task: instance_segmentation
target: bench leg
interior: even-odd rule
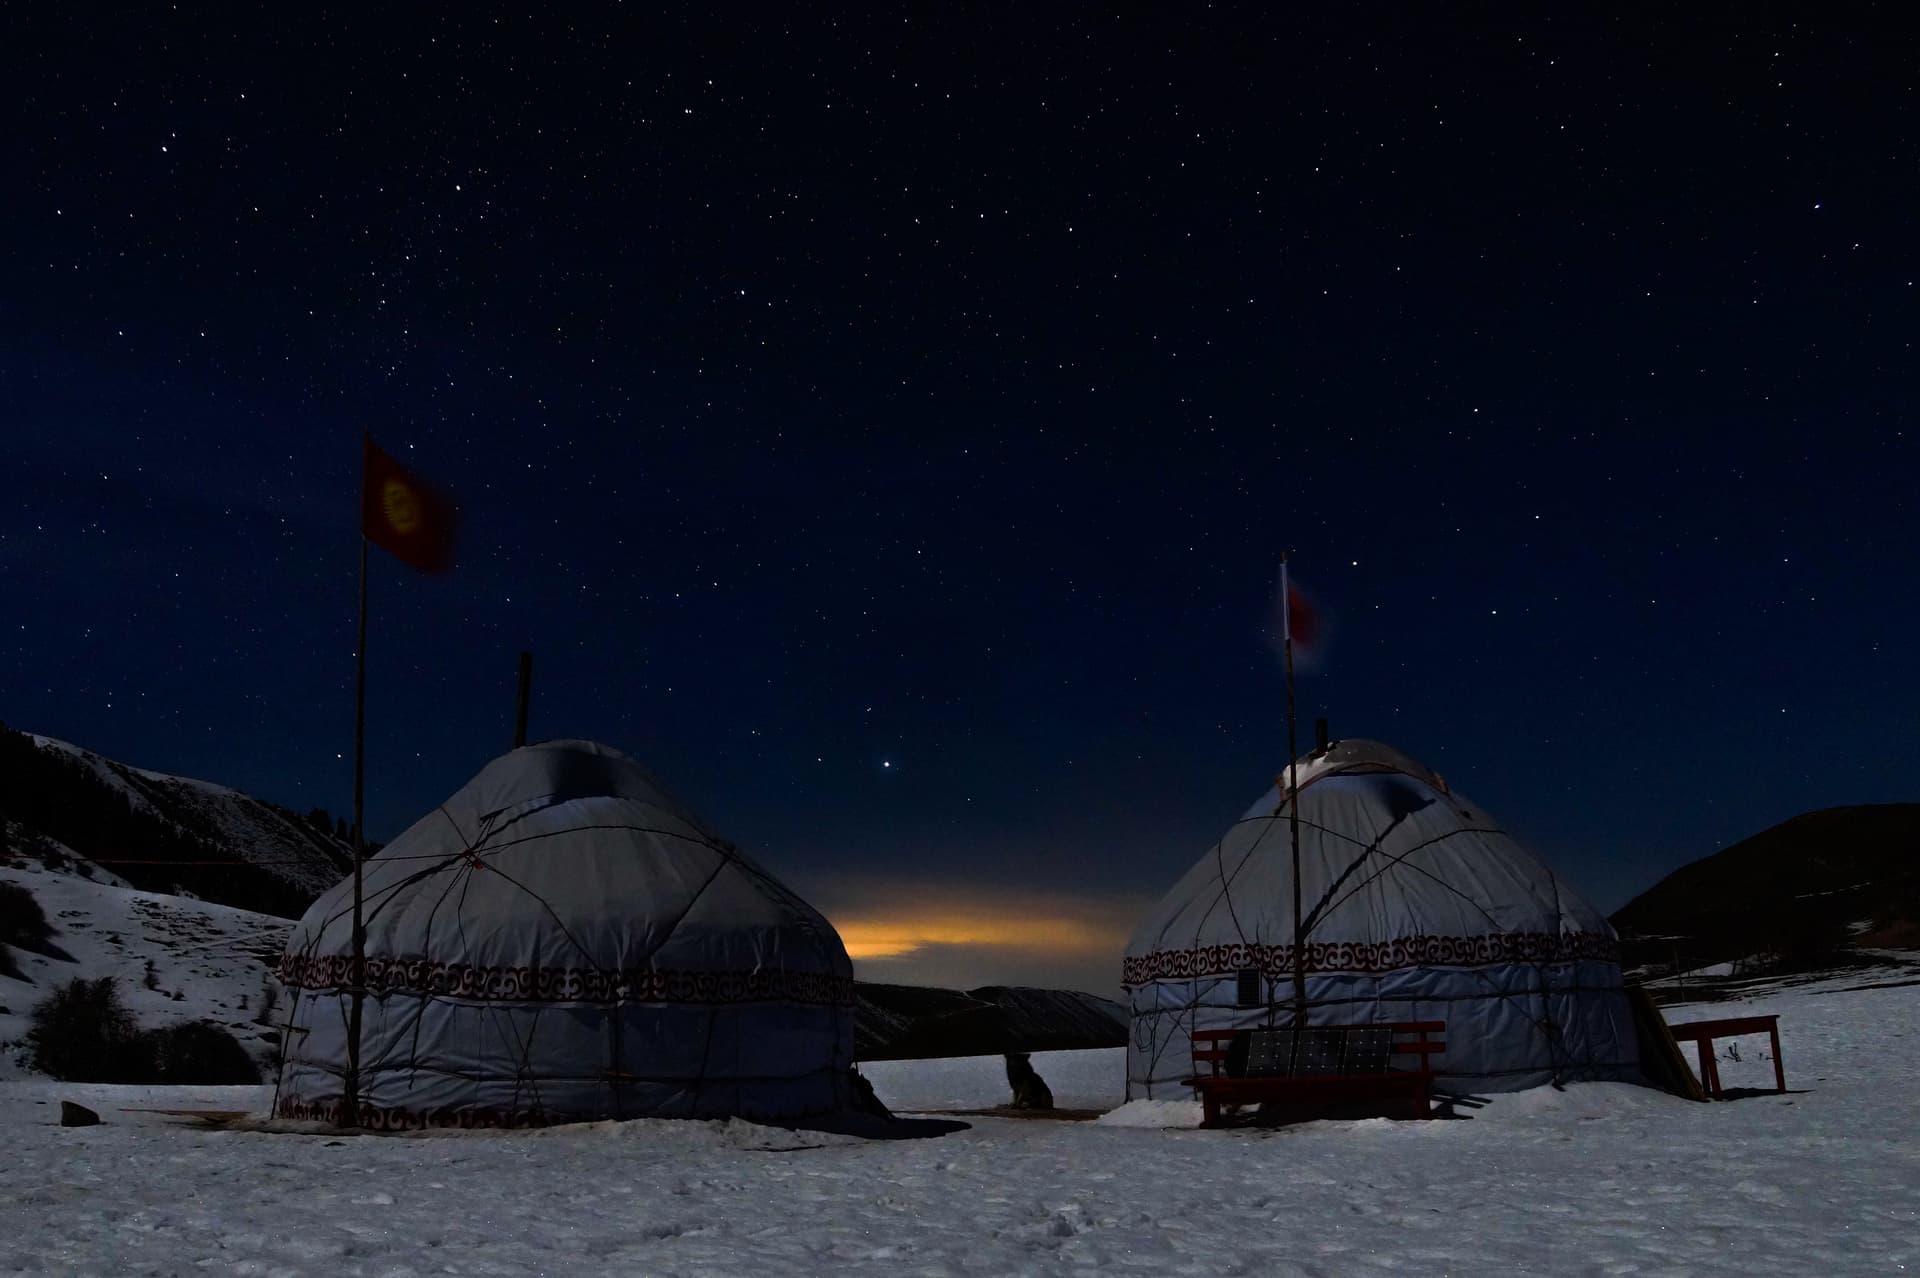
[[[1784,1077],[1784,1069],[1780,1051],[1777,1024],[1769,1027],[1776,1077],[1777,1091],[1784,1093],[1787,1089]]]
[[[1203,1127],[1213,1127],[1217,1125],[1218,1119],[1218,1102],[1210,1089],[1203,1089],[1202,1093],[1203,1111]]]
[[[1710,1099],[1720,1099],[1721,1095],[1717,1071],[1711,1046],[1712,1039],[1702,1038],[1697,1041],[1700,1079],[1701,1086]]]

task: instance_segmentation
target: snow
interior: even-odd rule
[[[865,1063],[860,1068],[889,1107],[902,1112],[963,1111],[1008,1104],[1011,1096],[1003,1055],[975,1057]],[[1033,1053],[1031,1060],[1052,1093],[1056,1107],[1063,1110],[1105,1110],[1121,1103],[1124,1086],[1124,1067],[1110,1064],[1122,1048],[1100,1051]]]
[[[1371,1272],[1617,1274],[1895,1274],[1920,1268],[1920,1066],[1915,1057],[1920,985],[1891,968],[1879,978],[1850,975],[1734,1003],[1671,1008],[1672,1020],[1778,1012],[1790,1092],[1705,1105],[1614,1083],[1537,1090],[1461,1105],[1456,1122],[1319,1121],[1276,1130],[1205,1131],[971,1115],[969,1130],[937,1139],[877,1142],[728,1123],[596,1124],[537,1132],[348,1137],[211,1129],[126,1107],[264,1109],[266,1089],[80,1087],[37,1079],[0,1084],[0,1273],[377,1275],[562,1273],[927,1275],[1071,1273],[1342,1275]],[[880,1096],[900,1108],[985,1109],[1008,1098],[999,1058],[868,1066]],[[1034,1057],[1062,1105],[1109,1108],[1119,1103],[1124,1055],[1119,1049]],[[1762,1036],[1721,1066],[1730,1088],[1771,1081]],[[61,1097],[100,1109],[104,1126],[66,1130],[53,1125]]]
[[[224,1026],[259,1059],[268,1055],[267,1028],[255,1022],[270,975],[265,959],[278,957],[291,924],[289,920],[177,896],[137,891],[97,868],[91,878],[26,863],[0,866],[0,879],[27,887],[56,931],[51,943],[64,957],[14,949],[11,956],[27,981],[1,976],[0,980],[0,1080],[24,1076],[24,1041],[32,1006],[69,979],[113,977],[122,1001],[145,1028],[190,1020],[209,1019]],[[147,961],[152,960],[154,989],[147,989]],[[69,865],[82,861],[63,848]]]
[[[1201,1102],[1188,1100],[1157,1100],[1141,1099],[1126,1103],[1102,1115],[1095,1121],[1106,1126],[1152,1129],[1181,1128],[1197,1128],[1203,1122],[1204,1112]]]

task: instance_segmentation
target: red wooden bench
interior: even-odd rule
[[[1191,1035],[1195,1076],[1189,1081],[1202,1100],[1205,1127],[1218,1126],[1221,1107],[1272,1101],[1312,1101],[1407,1098],[1414,1117],[1429,1118],[1433,1055],[1444,1052],[1445,1041],[1431,1036],[1445,1032],[1444,1020],[1337,1026],[1307,1026],[1300,1030],[1259,1028],[1251,1029],[1195,1030]],[[1388,1069],[1389,1056],[1416,1056],[1417,1069]]]

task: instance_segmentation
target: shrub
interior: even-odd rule
[[[261,1078],[258,1068],[241,1044],[225,1029],[209,1021],[202,1020],[175,1025],[148,1033],[157,1081],[169,1083],[202,1084],[257,1084]]]
[[[91,981],[77,978],[60,987],[33,1009],[27,1040],[32,1068],[62,1080],[84,1082],[123,1083],[152,1081],[151,1046],[121,1002],[111,977]]]
[[[270,1025],[279,1000],[279,988],[270,978],[262,982],[259,1013],[254,1019],[255,1023],[263,1026]]]
[[[202,1020],[142,1032],[122,1003],[111,978],[71,980],[34,1008],[27,1038],[30,1066],[36,1070],[66,1081],[110,1083],[242,1084],[260,1082],[259,1070],[240,1043],[221,1026]]]
[[[23,885],[9,881],[0,881],[0,942],[37,951],[51,939],[53,931],[33,893]]]

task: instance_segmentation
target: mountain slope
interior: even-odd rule
[[[960,991],[926,987],[856,982],[856,1060],[865,1061],[938,1058],[1008,1053],[1098,1049],[1125,1046],[1128,1040],[1128,1014],[1124,1005],[1079,991],[997,986]]]
[[[57,869],[24,855],[0,858],[0,882],[30,892],[54,930],[47,942],[30,948],[0,946],[7,963],[0,970],[0,1078],[27,1074],[25,1038],[33,1006],[71,979],[113,977],[122,1001],[144,1029],[207,1018],[227,1028],[266,1070],[277,1041],[277,1030],[265,1025],[281,995],[269,967],[278,958],[290,925],[285,919],[210,903],[135,890],[62,848]]]
[[[1670,951],[1680,951],[1683,963],[1710,963],[1768,954],[1786,961],[1815,960],[1852,945],[1920,946],[1920,803],[1828,808],[1798,816],[1673,872],[1611,916],[1631,960],[1666,964]]]
[[[23,844],[48,839],[111,871],[138,888],[171,895],[185,894],[241,908],[294,917],[319,893],[351,869],[350,844],[324,812],[303,816],[216,784],[138,769],[60,740],[25,735],[0,726],[0,816],[13,818]]]

